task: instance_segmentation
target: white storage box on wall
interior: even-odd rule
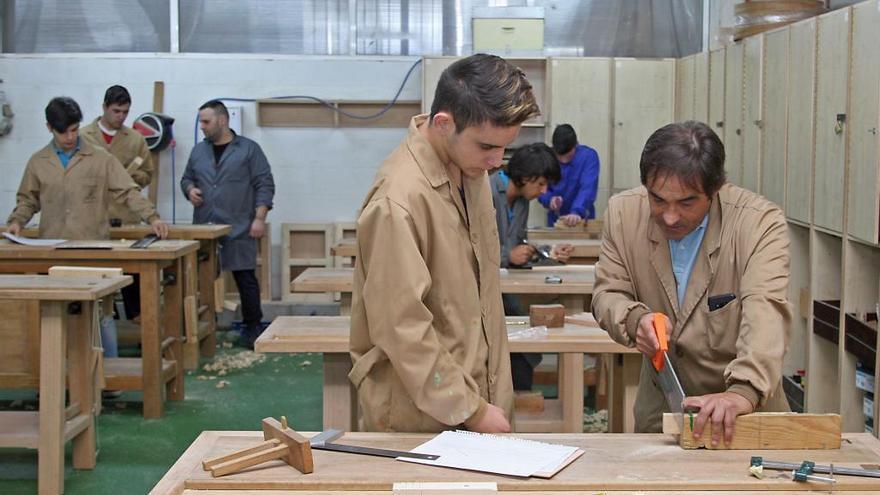
[[[481,7],[474,8],[472,17],[473,43],[473,53],[489,53],[505,56],[542,56],[544,48],[544,9],[540,7]]]

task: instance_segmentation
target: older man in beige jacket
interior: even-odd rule
[[[522,71],[496,56],[474,55],[452,64],[440,77],[430,115],[413,118],[406,139],[383,163],[359,216],[350,344],[353,367],[349,377],[356,387],[366,430],[432,432],[459,427],[484,432],[510,432],[513,395],[506,330],[500,292],[499,261],[500,247],[487,171],[500,165],[504,149],[515,139],[523,122],[539,112],[531,88]]]
[[[789,407],[781,385],[782,361],[788,345],[792,315],[787,296],[789,277],[789,241],[783,212],[775,205],[750,191],[725,183],[723,144],[705,123],[687,122],[667,125],[654,133],[648,140],[640,161],[642,186],[619,194],[610,199],[605,218],[602,248],[597,267],[592,309],[599,323],[618,343],[637,347],[644,355],[634,413],[638,432],[660,432],[663,412],[668,412],[666,401],[655,379],[650,359],[659,348],[650,313],[658,312],[668,316],[669,355],[687,396],[684,406],[701,408],[695,422],[695,433],[700,434],[707,422],[712,422],[713,443],[731,440],[736,416],[754,411],[788,411]]]

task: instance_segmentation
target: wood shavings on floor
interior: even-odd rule
[[[251,351],[244,350],[239,352],[233,352],[222,354],[218,354],[211,363],[205,364],[202,368],[203,371],[212,372],[217,372],[218,376],[223,376],[230,371],[249,368],[256,364],[264,362],[267,359],[265,354],[258,353]]]

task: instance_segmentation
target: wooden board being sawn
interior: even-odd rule
[[[708,423],[699,439],[694,438],[693,431],[696,413],[674,414],[666,413],[663,417],[663,433],[680,435],[680,446],[685,449],[706,448],[716,450],[745,450],[758,449],[791,450],[816,449],[821,450],[841,448],[841,419],[839,414],[808,414],[763,412],[739,416],[736,420],[733,439],[729,445],[722,441],[716,446],[711,445],[712,431],[712,424]]]

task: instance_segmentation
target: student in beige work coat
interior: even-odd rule
[[[416,116],[411,122],[408,136],[383,164],[365,200],[357,227],[357,252],[354,283],[350,346],[354,366],[349,376],[356,388],[367,431],[433,432],[462,426],[478,432],[510,432],[513,396],[507,338],[500,289],[500,249],[491,192],[486,171],[500,166],[504,149],[517,137],[521,123],[539,112],[525,73],[498,57],[479,54],[455,62],[443,72],[438,83],[430,115]]]
[[[168,227],[159,217],[153,205],[139,194],[139,189],[115,158],[105,151],[78,137],[78,132],[82,114],[78,104],[72,98],[56,97],[51,100],[46,108],[47,127],[54,137],[48,145],[35,153],[27,163],[16,197],[16,207],[7,220],[9,233],[19,234],[21,229],[37,212],[41,212],[38,235],[42,238],[61,238],[71,240],[109,239],[108,207],[112,199],[122,201],[143,220],[150,224],[157,235],[163,238],[167,237]]]
[[[92,144],[105,149],[119,161],[140,189],[150,185],[153,174],[153,165],[151,156],[144,137],[138,132],[124,125],[131,106],[131,96],[125,87],[115,84],[106,90],[103,103],[103,114],[81,129],[81,136]],[[121,201],[111,201],[109,219],[118,219],[125,224],[140,224],[141,218]]]
[[[789,277],[789,242],[784,214],[776,205],[751,192],[725,182],[723,144],[707,125],[691,121],[662,127],[647,140],[640,162],[642,186],[616,195],[609,202],[605,216],[602,248],[596,271],[592,309],[601,327],[618,343],[637,347],[644,355],[634,413],[637,432],[660,432],[663,412],[668,412],[666,401],[656,381],[650,359],[658,348],[651,312],[668,315],[669,355],[687,397],[683,405],[701,409],[695,420],[695,433],[701,433],[707,421],[712,423],[712,444],[731,440],[736,416],[754,411],[789,411],[781,383],[782,365],[789,338],[792,315],[787,296]]]

